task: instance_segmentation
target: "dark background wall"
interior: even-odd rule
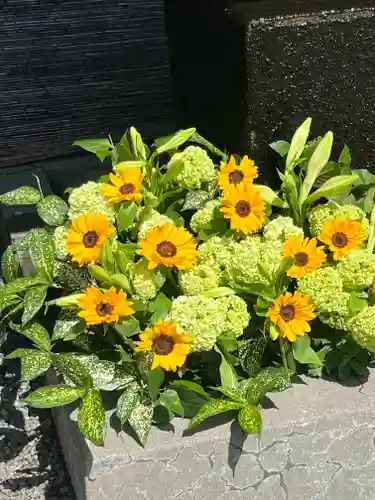
[[[163,135],[174,128],[173,106],[172,102],[167,41],[165,30],[163,0],[2,0],[0,10],[0,167],[73,154],[72,141],[79,137],[105,136],[109,133],[116,139],[130,125],[135,125],[147,136]]]

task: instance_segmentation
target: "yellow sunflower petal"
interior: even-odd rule
[[[338,218],[327,221],[318,237],[319,240],[326,244],[333,254],[333,258],[336,260],[340,260],[350,251],[359,249],[363,244],[366,238],[361,223],[357,221],[353,221],[345,218]]]

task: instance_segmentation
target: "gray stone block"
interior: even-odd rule
[[[188,436],[183,435],[187,422],[183,420],[173,421],[173,431],[154,428],[144,450],[130,437],[123,433],[118,435],[112,427],[108,428],[104,448],[97,448],[86,442],[79,433],[73,412],[67,407],[54,409],[54,416],[70,474],[79,500],[129,500],[134,498],[148,500],[339,500],[369,500],[375,498],[375,463],[374,442],[375,402],[375,372],[372,372],[368,381],[363,385],[355,379],[348,387],[335,382],[306,378],[286,392],[272,395],[275,407],[263,411],[263,432],[260,439],[254,436],[245,437],[236,424],[223,423]]]
[[[345,141],[353,150],[356,167],[374,165],[375,96],[374,91],[375,60],[373,56],[375,48],[375,9],[373,0],[297,0],[242,2],[233,7],[232,14],[238,23],[244,27],[245,33],[244,45],[246,69],[246,146],[265,152],[268,142],[289,137],[294,129],[307,116],[313,116],[313,133],[318,135],[329,129],[333,130],[342,146]]]

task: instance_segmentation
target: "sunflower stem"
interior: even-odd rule
[[[282,360],[283,366],[287,374],[289,374],[289,369],[287,357],[285,341],[284,340],[280,335],[279,337],[280,349]]]

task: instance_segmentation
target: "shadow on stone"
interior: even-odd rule
[[[237,464],[243,452],[243,445],[248,435],[241,428],[236,420],[234,420],[231,425],[230,430],[230,439],[228,449],[228,465],[231,470],[234,477]]]

